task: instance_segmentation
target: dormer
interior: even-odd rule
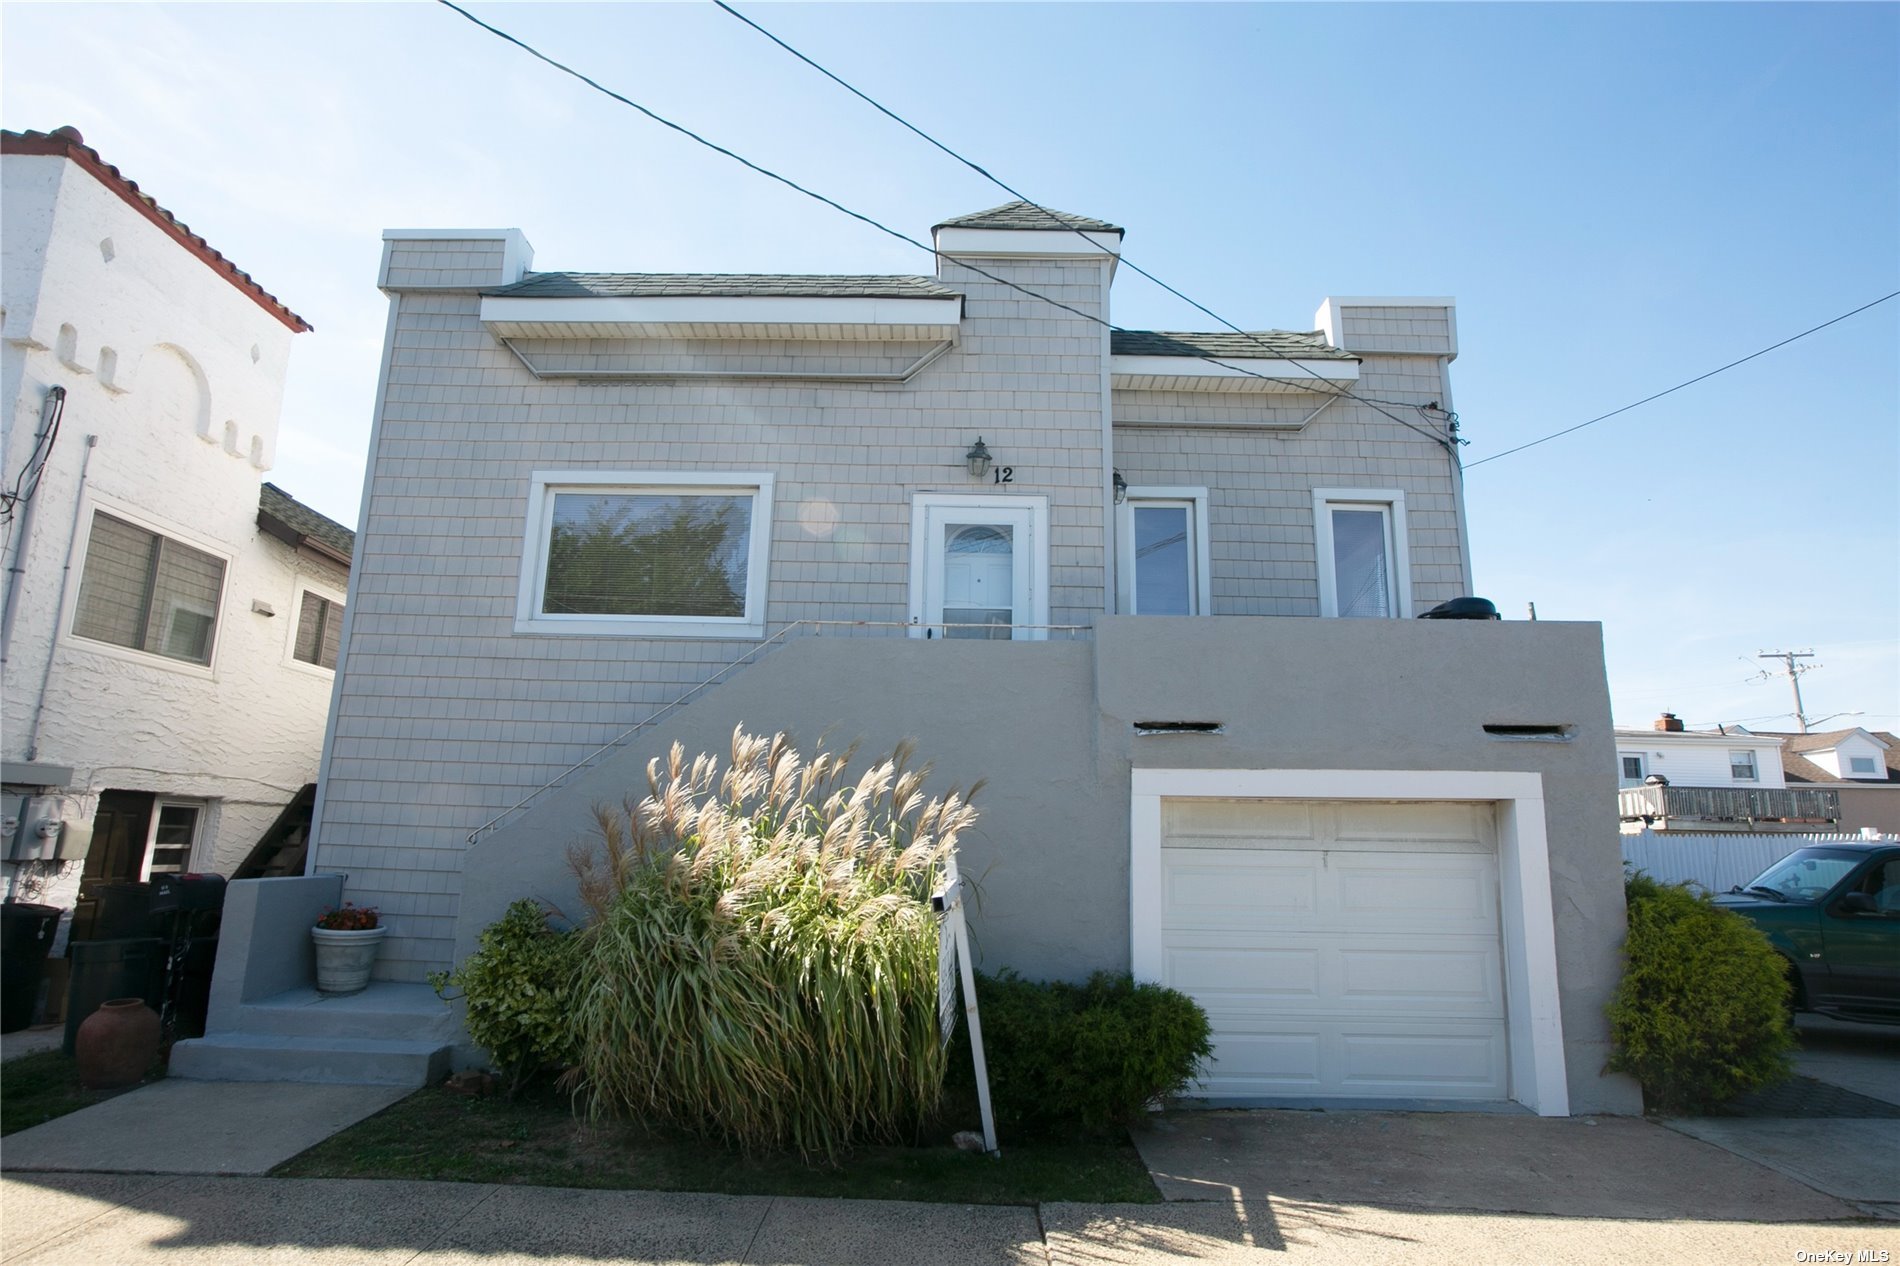
[[[1827,746],[1805,747],[1799,752],[1806,760],[1838,778],[1856,781],[1881,782],[1890,781],[1886,755],[1890,745],[1864,729],[1855,729],[1826,735]]]

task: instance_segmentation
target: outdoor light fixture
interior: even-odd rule
[[[1126,499],[1128,486],[1127,482],[1119,470],[1115,470],[1112,477],[1113,497],[1115,504],[1119,505],[1124,503]]]
[[[992,463],[992,456],[980,435],[965,455],[966,468],[970,476],[980,479],[989,473]]]

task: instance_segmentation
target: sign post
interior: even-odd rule
[[[964,1018],[969,1032],[985,1150],[989,1155],[999,1156],[972,964],[970,956],[961,882],[953,855],[946,868],[943,886],[932,896],[933,909],[940,915],[939,994],[940,1040],[947,1045],[954,1033],[958,987],[962,993]]]

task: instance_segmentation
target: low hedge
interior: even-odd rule
[[[1084,984],[1027,981],[1007,970],[998,975],[978,977],[978,998],[993,1105],[1000,1125],[1019,1128],[1076,1125],[1092,1128],[1131,1121],[1156,1099],[1185,1091],[1212,1050],[1206,1013],[1186,995],[1155,984],[1137,984],[1126,974],[1097,973]],[[952,1077],[966,1084],[972,1080],[968,1055],[955,1052],[951,1061]]]
[[[1686,887],[1664,885],[1639,872],[1626,881],[1629,927],[1624,975],[1609,1007],[1614,1049],[1608,1068],[1634,1075],[1642,1085],[1648,1111],[1668,1113],[1704,1111],[1746,1091],[1786,1078],[1789,1072],[1788,1052],[1794,1044],[1788,1008],[1790,986],[1784,961],[1754,924]]]
[[[540,1071],[573,1063],[576,1055],[572,1017],[579,965],[574,934],[550,927],[548,910],[526,897],[511,904],[502,918],[482,931],[478,950],[454,970],[431,973],[430,982],[445,999],[450,989],[459,989],[466,1003],[466,1025],[470,1038],[490,1055],[511,1099]]]

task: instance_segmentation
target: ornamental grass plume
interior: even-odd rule
[[[977,816],[964,795],[924,796],[928,767],[911,769],[909,744],[846,782],[854,749],[804,759],[786,736],[756,737],[740,728],[724,768],[708,754],[688,762],[680,745],[648,765],[649,794],[637,803],[597,808],[598,841],[569,851],[592,922],[582,933],[581,976],[574,1008],[581,1090],[592,1111],[689,1129],[755,1151],[788,1149],[835,1162],[854,1142],[910,1138],[939,1105],[945,1061],[937,1020],[938,922],[929,902],[961,833]]]

